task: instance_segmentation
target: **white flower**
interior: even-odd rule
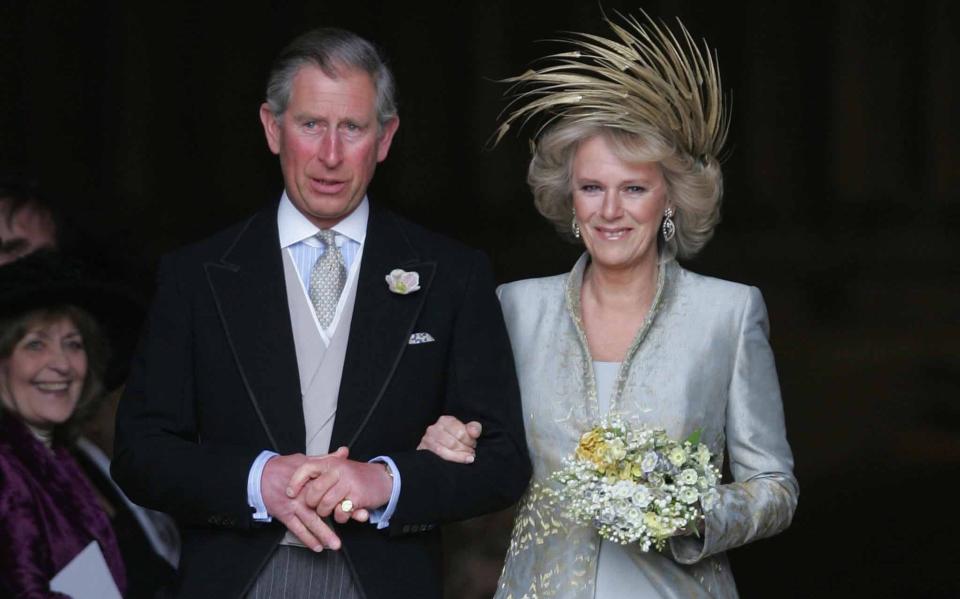
[[[660,473],[653,472],[648,475],[648,481],[650,485],[656,489],[664,486],[665,482],[664,478]]]
[[[705,482],[710,486],[715,486],[718,481],[716,474],[712,468],[706,467],[703,473]]]
[[[631,496],[634,490],[635,484],[629,481],[618,481],[609,489],[611,497],[618,499],[625,499]]]
[[[643,485],[636,485],[634,494],[633,495],[633,500],[635,504],[644,509],[648,507],[652,499],[652,495],[649,489]]]
[[[698,463],[702,466],[707,466],[710,460],[711,455],[709,450],[706,445],[700,444],[697,448],[695,454],[695,458]]]
[[[622,440],[618,439],[612,439],[607,446],[607,457],[612,461],[618,461],[622,459],[626,456],[626,449]]]
[[[648,451],[643,457],[641,461],[641,470],[645,473],[649,473],[653,471],[656,467],[658,462],[658,458],[657,453],[653,451]]]
[[[419,274],[415,271],[408,272],[401,269],[394,269],[385,278],[391,292],[402,295],[406,295],[419,290]]]
[[[691,468],[687,468],[682,471],[677,479],[680,484],[687,485],[692,485],[696,484],[698,477],[696,470]]]
[[[684,486],[680,491],[678,495],[680,499],[683,503],[689,504],[693,504],[699,498],[699,494],[694,487]]]
[[[609,507],[604,507],[600,512],[598,518],[599,521],[605,523],[611,523],[615,522],[617,518],[617,514],[615,510]]]
[[[687,454],[685,450],[681,447],[675,447],[671,449],[668,455],[669,460],[674,466],[679,467],[685,463],[687,459]]]

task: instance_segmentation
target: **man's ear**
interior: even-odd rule
[[[381,162],[386,159],[394,136],[399,126],[399,116],[394,116],[383,126],[379,136],[377,150],[377,162]]]
[[[279,154],[280,150],[281,133],[278,119],[271,110],[268,103],[264,102],[260,107],[259,113],[261,122],[263,127],[268,146],[273,154]]]

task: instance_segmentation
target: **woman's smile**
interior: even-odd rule
[[[609,227],[597,226],[593,228],[597,231],[598,239],[605,241],[618,241],[624,238],[631,230],[631,228],[625,227]]]

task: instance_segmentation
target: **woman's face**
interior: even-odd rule
[[[16,343],[9,357],[0,359],[0,398],[5,408],[20,416],[23,420],[35,427],[48,429],[67,420],[73,413],[81,393],[87,372],[87,357],[82,337],[73,322],[66,316],[49,321],[38,321],[31,323],[25,336]]]
[[[574,212],[581,229],[581,236],[595,265],[617,269],[635,268],[648,260],[657,260],[657,234],[667,202],[666,183],[659,164],[651,162],[626,162],[617,156],[604,136],[594,136],[579,145],[573,160],[572,175]]]

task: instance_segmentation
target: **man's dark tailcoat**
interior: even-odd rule
[[[481,254],[371,205],[354,309],[330,447],[349,446],[351,459],[362,460],[389,454],[401,472],[402,486],[397,509],[387,530],[354,522],[335,526],[354,576],[368,598],[442,596],[439,524],[502,509],[518,499],[531,473],[523,434],[514,364],[488,261]],[[113,475],[133,501],[175,515],[184,527],[179,597],[240,597],[270,556],[285,530],[281,524],[254,525],[245,490],[250,466],[261,450],[270,449],[284,455],[305,451],[304,415],[278,236],[275,203],[236,226],[162,259],[157,294],[119,411]],[[414,450],[428,425],[445,413],[484,424],[474,464],[447,463],[429,452]],[[404,296],[389,291],[385,276],[396,268],[420,273],[420,290]],[[427,332],[435,341],[409,345],[411,333]]]

